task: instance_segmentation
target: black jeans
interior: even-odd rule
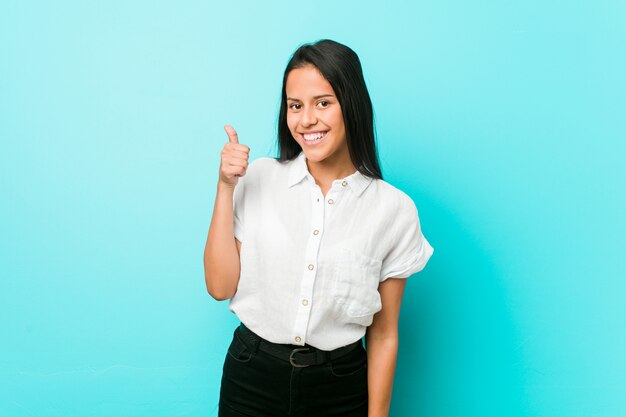
[[[304,367],[295,367],[291,364],[266,353],[242,336],[241,329],[237,326],[225,358],[221,383],[218,417],[367,417],[368,411],[367,356],[362,344],[345,355],[324,364]],[[303,346],[286,345],[295,348]]]

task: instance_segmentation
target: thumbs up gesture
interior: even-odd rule
[[[219,181],[234,188],[238,182],[238,177],[245,175],[248,165],[248,161],[250,148],[244,144],[240,144],[238,140],[238,136],[234,128],[230,124],[223,127],[228,136],[229,140],[224,146],[221,153],[221,157]]]

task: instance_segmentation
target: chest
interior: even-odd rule
[[[372,259],[379,260],[384,257],[393,218],[393,210],[385,205],[366,198],[360,198],[350,190],[338,191],[327,189],[325,195],[322,186],[316,189],[288,189],[284,193],[260,195],[261,200],[250,206],[254,208],[247,220],[249,243],[253,243],[259,256],[268,261],[297,265],[308,264],[315,258],[320,266],[332,264],[347,250],[363,259]]]

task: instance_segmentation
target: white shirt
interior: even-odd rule
[[[238,180],[234,193],[234,235],[241,243],[240,259],[241,269],[237,292],[230,300],[229,308],[244,324],[261,337],[275,343],[313,346],[323,350],[331,350],[354,342],[363,337],[375,314],[382,308],[378,285],[388,277],[405,278],[423,269],[434,250],[423,236],[415,204],[408,195],[384,181],[366,176],[357,171],[347,177],[335,180],[325,197],[307,168],[305,156],[302,151],[295,160],[282,163],[273,158],[263,157],[249,163],[246,174]]]

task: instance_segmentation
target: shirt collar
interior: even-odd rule
[[[316,182],[310,173],[306,164],[306,158],[304,152],[301,151],[299,155],[293,160],[291,162],[288,173],[288,189],[307,177],[314,183]],[[356,194],[360,196],[363,191],[367,188],[373,179],[373,178],[363,175],[359,170],[346,177],[334,181],[345,181],[349,184],[346,186],[356,192]]]

